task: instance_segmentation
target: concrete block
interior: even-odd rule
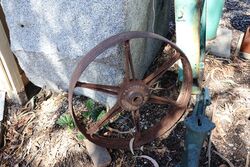
[[[71,75],[79,59],[100,42],[110,36],[125,31],[151,31],[163,35],[167,35],[170,15],[171,1],[167,1],[161,0],[157,1],[147,0],[112,0],[108,1],[104,0],[93,1],[71,0],[27,0],[23,1],[9,0],[2,0],[1,2],[10,32],[11,44],[11,49],[15,54],[21,67],[25,72],[31,82],[38,86],[49,88],[55,90],[67,90]],[[124,73],[123,68],[123,49],[117,46],[108,50],[98,58],[89,67],[86,73],[81,77],[81,81],[84,81],[110,85],[120,83]],[[131,47],[135,68],[137,72],[137,76],[141,77],[147,69],[156,54],[159,50],[161,43],[148,40],[138,40],[133,42]],[[100,102],[107,104],[112,97],[91,91],[87,90],[82,90],[77,91]]]
[[[240,49],[244,35],[244,33],[241,33],[238,40],[236,48],[234,55],[234,56],[238,56],[240,53]]]
[[[109,153],[106,148],[101,147],[93,143],[86,139],[85,140],[84,139],[85,145],[89,155],[91,158],[94,165],[94,167],[104,167],[108,166],[111,162],[111,157]]]
[[[228,29],[224,28],[219,28],[217,32],[217,36],[214,40],[207,42],[207,51],[212,54],[216,56],[226,58],[230,58],[231,56],[231,47],[232,35],[232,31]]]

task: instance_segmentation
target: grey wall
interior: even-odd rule
[[[20,65],[25,72],[30,81],[39,86],[55,90],[67,90],[70,77],[76,65],[80,58],[101,41],[120,32],[135,30],[140,31],[152,31],[153,15],[153,0],[93,0],[91,1],[77,0],[3,0],[1,2],[10,32],[11,44],[11,48],[18,60]],[[80,80],[97,83],[110,84],[117,84],[122,80],[123,74],[123,63],[122,50],[120,45],[108,50],[103,54],[93,63],[89,67]],[[161,44],[158,42],[150,40],[138,40],[132,42],[132,52],[138,78],[142,77],[159,49]],[[154,0],[155,10],[155,14],[154,31],[159,34],[166,35],[168,28],[170,5],[170,1],[164,0]],[[105,95],[87,90],[82,91],[86,96],[91,97],[103,103],[112,103],[113,99]]]

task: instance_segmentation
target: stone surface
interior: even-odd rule
[[[207,45],[207,50],[212,54],[216,56],[226,58],[230,58],[231,54],[231,47],[232,35],[232,31],[228,29],[224,28],[219,28],[217,32],[217,36],[216,39],[213,40],[208,42]]]
[[[101,147],[93,143],[88,140],[84,139],[85,145],[89,155],[91,158],[94,165],[94,167],[104,167],[108,166],[111,162],[111,160],[112,160],[110,155],[106,148]]]
[[[4,91],[0,91],[0,122],[4,121],[3,120],[4,115],[5,101],[5,97],[6,93]]]
[[[11,47],[17,58],[21,67],[25,72],[30,81],[41,87],[46,87],[55,90],[63,89],[67,91],[69,80],[74,68],[81,57],[100,42],[105,39],[120,32],[136,30],[137,31],[154,31],[162,35],[166,35],[170,16],[170,1],[158,0],[160,1],[152,0],[111,0],[107,2],[106,0],[91,1],[73,0],[24,0],[20,1],[12,0],[2,0],[1,4],[5,13],[8,26],[10,30]],[[98,83],[107,84],[117,84],[122,80],[123,74],[123,66],[122,49],[118,45],[104,52],[91,66],[86,73],[82,76],[81,80]],[[133,54],[133,58],[138,77],[142,77],[147,68],[160,47],[160,43],[150,40],[136,40],[131,45],[131,49]],[[97,100],[103,103],[109,103],[109,97],[105,95],[101,95],[89,90],[83,90],[84,94]]]
[[[5,106],[5,97],[6,93],[4,91],[0,91],[0,149],[4,144],[4,128],[2,124],[4,116]]]

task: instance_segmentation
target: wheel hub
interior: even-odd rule
[[[118,100],[122,108],[127,111],[133,111],[138,109],[144,104],[145,104],[149,97],[149,90],[148,86],[141,81],[131,81],[123,86],[119,95],[119,99]]]

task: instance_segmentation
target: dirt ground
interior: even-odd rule
[[[57,93],[43,90],[35,96],[24,107],[9,103],[8,106],[9,113],[6,125],[8,131],[6,135],[6,145],[1,151],[0,157],[1,161],[1,166],[65,166],[92,166],[83,141],[76,136],[80,133],[76,129],[62,128],[56,122],[62,114],[68,112],[67,94],[61,93]],[[204,85],[210,88],[212,95],[212,102],[207,111],[217,126],[212,132],[211,138],[205,141],[201,155],[200,166],[208,166],[208,150],[211,155],[211,166],[216,167],[221,165],[228,166],[231,162],[234,166],[245,167],[247,155],[249,156],[250,116],[250,91],[249,87],[250,73],[249,63],[236,59],[236,63],[225,60],[218,60],[211,56],[206,59],[206,72]],[[183,152],[185,128],[181,121],[168,137],[164,136],[145,145],[139,150],[135,150],[135,155],[147,155],[155,159],[160,166],[167,166],[172,167],[179,163]],[[130,151],[109,149],[112,158],[112,162],[110,166],[152,166],[149,161],[135,158]],[[86,110],[85,103],[87,99],[81,96],[76,96],[74,100],[74,104],[78,110]]]
[[[250,62],[242,59],[235,55],[235,51],[240,33],[244,30],[244,24],[237,24],[237,17],[250,14],[249,8],[250,4],[245,1],[228,0],[226,3],[222,20],[220,24],[221,27],[226,27],[233,30],[232,53],[232,59],[226,59],[218,58],[208,54],[205,61],[205,72],[203,86],[208,87],[211,93],[212,103],[207,109],[207,113],[211,119],[216,125],[210,136],[204,143],[200,158],[200,167],[207,167],[210,162],[212,167],[250,167],[250,66]],[[57,93],[46,90],[42,90],[37,94],[24,106],[20,106],[9,101],[7,103],[8,113],[5,125],[7,130],[6,137],[6,144],[0,151],[0,167],[25,167],[23,166],[35,167],[39,166],[46,167],[69,167],[92,166],[91,159],[87,153],[86,148],[81,135],[76,128],[62,127],[57,122],[61,115],[68,113],[67,93]],[[181,161],[182,154],[184,150],[184,143],[185,127],[181,121],[170,134],[154,140],[135,151],[135,155],[148,155],[158,162],[159,166],[173,167]],[[152,166],[151,162],[144,159],[135,158],[129,150],[120,150],[108,149],[112,158],[112,162],[110,167],[127,167]],[[80,111],[86,110],[86,98],[82,96],[75,96],[73,101],[75,108]],[[172,75],[170,83],[174,83],[175,74]],[[188,110],[192,110],[192,102]],[[146,113],[145,117],[149,116]],[[240,10],[241,8],[246,10]]]

